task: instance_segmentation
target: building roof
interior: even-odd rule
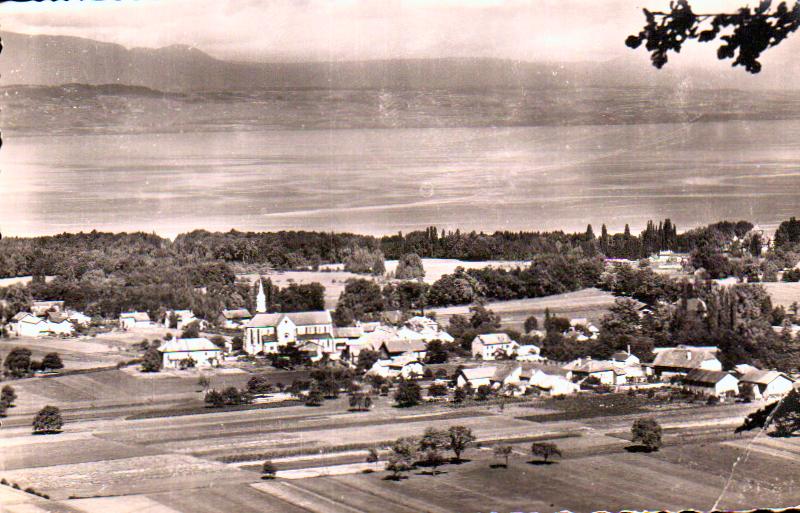
[[[767,385],[779,378],[783,377],[792,381],[789,377],[782,373],[777,371],[760,370],[756,369],[748,372],[742,376],[741,375],[740,381],[748,383],[751,383],[763,385]]]
[[[288,318],[297,326],[332,324],[332,318],[329,311],[325,310],[323,311],[293,312],[289,313],[268,313],[256,314],[246,325],[246,327],[275,327],[281,322],[283,318]]]
[[[618,362],[622,362],[626,361],[629,357],[634,356],[634,358],[636,356],[631,354],[625,351],[619,351],[617,352],[616,352],[612,355],[611,360]]]
[[[612,371],[616,372],[617,370],[613,363],[613,362],[605,360],[579,359],[565,365],[563,369],[570,371],[584,373],[591,373]]]
[[[333,334],[335,338],[350,338],[354,339],[360,337],[364,332],[363,328],[359,326],[354,326],[350,327],[333,327]]]
[[[61,323],[69,320],[69,316],[62,312],[47,312],[47,317],[50,322],[57,323]]]
[[[174,339],[165,342],[157,349],[163,353],[182,352],[205,351],[220,351],[222,350],[206,338],[184,338],[180,339]]]
[[[64,300],[32,300],[32,307],[38,307],[55,306],[64,304]]]
[[[497,381],[501,382],[510,376],[516,371],[522,368],[518,365],[516,366],[498,367],[492,378],[493,381]]]
[[[496,345],[507,344],[513,342],[507,333],[490,333],[488,334],[483,334],[476,336],[476,340],[486,346],[489,345]]]
[[[190,310],[175,310],[171,313],[174,313],[177,318],[182,319],[186,317],[190,318],[195,316],[194,313]]]
[[[461,369],[461,373],[467,381],[472,381],[478,379],[491,379],[494,377],[498,367],[492,366],[481,366],[483,367],[469,368]]]
[[[252,317],[251,313],[246,309],[233,309],[231,310],[223,310],[222,314],[224,318],[230,320],[248,318]]]
[[[405,353],[421,351],[426,351],[426,345],[424,341],[420,340],[388,340],[383,342],[382,346],[386,347],[387,352],[392,353]]]
[[[692,369],[699,368],[704,361],[717,359],[713,351],[703,347],[679,346],[675,348],[667,348],[657,351],[653,362],[653,366],[687,369]]]
[[[28,316],[31,316],[32,314],[28,312],[19,312],[12,317],[12,321],[19,321],[23,319]]]
[[[121,319],[127,318],[131,318],[138,322],[145,322],[150,321],[149,313],[145,312],[127,312],[125,313],[121,313],[119,317]]]
[[[32,314],[27,314],[21,318],[20,322],[28,324],[38,324],[44,321],[44,320]]]
[[[698,369],[694,369],[688,373],[684,378],[683,382],[705,385],[715,385],[727,376],[734,377],[727,372],[721,371],[715,371]]]

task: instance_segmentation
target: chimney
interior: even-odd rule
[[[627,347],[627,354],[630,355],[631,353],[630,344],[628,344]]]
[[[691,360],[691,351],[687,350],[686,353],[686,358],[687,360]]]

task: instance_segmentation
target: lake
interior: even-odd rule
[[[583,230],[590,222],[598,233],[602,222],[615,232],[628,223],[637,232],[650,219],[671,218],[682,229],[723,219],[748,219],[766,228],[800,211],[800,120],[782,121],[733,121],[663,124],[522,127],[244,130],[229,129],[178,132],[33,136],[4,133],[0,162],[0,227],[4,235],[49,234],[77,230],[152,231],[171,236],[194,229],[267,231],[290,229],[345,231],[380,234],[422,229],[429,225],[460,230]]]

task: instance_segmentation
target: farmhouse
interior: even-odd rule
[[[9,324],[10,331],[17,336],[36,337],[45,336],[49,334],[47,323],[42,319],[30,313],[24,312],[18,312],[11,320]]]
[[[67,311],[67,316],[69,320],[78,325],[83,326],[89,326],[91,323],[91,317],[80,312],[76,311]]]
[[[169,328],[172,327],[173,318],[176,322],[175,328],[182,330],[189,324],[198,320],[195,315],[191,310],[176,310],[167,312],[164,322],[165,327]]]
[[[521,373],[521,381],[523,385],[527,385],[527,388],[537,390],[544,395],[551,396],[557,396],[570,395],[578,392],[580,388],[578,384],[574,383],[563,376],[556,374],[550,374],[546,373],[540,369],[531,369]]]
[[[395,340],[389,340],[382,343],[379,349],[382,358],[386,359],[402,357],[412,357],[419,360],[424,360],[427,354],[426,345],[423,341]]]
[[[121,329],[126,330],[146,328],[154,327],[155,325],[151,320],[147,312],[126,312],[119,315],[119,325]]]
[[[717,348],[713,347],[704,347],[680,345],[674,348],[657,348],[653,351],[656,355],[652,364],[652,369],[655,374],[664,378],[668,378],[677,375],[683,375],[694,369],[717,371],[722,371],[722,364],[716,357]]]
[[[430,342],[434,340],[438,340],[445,343],[452,343],[455,339],[448,333],[440,328],[439,324],[434,320],[426,317],[416,316],[411,318],[406,322],[406,326],[400,329],[408,339],[414,338],[413,336],[409,336],[408,332],[416,333],[418,337],[426,342]]]
[[[490,386],[497,370],[496,366],[484,366],[482,367],[461,369],[456,379],[456,384],[459,388],[467,386],[476,389],[483,385]]]
[[[237,329],[248,322],[253,318],[252,314],[246,309],[234,309],[232,310],[223,310],[218,320],[219,324],[223,327],[229,329]]]
[[[619,351],[613,354],[611,358],[611,361],[616,368],[623,371],[628,381],[635,380],[640,380],[644,378],[645,374],[639,358],[630,352],[630,348],[626,351]]]
[[[740,377],[740,384],[746,384],[751,386],[754,399],[765,399],[778,398],[782,397],[792,390],[794,384],[793,380],[784,374],[776,371],[756,370],[748,372]]]
[[[33,300],[31,307],[31,313],[37,316],[44,316],[48,312],[52,311],[56,312],[60,312],[64,310],[64,300]]]
[[[531,362],[543,360],[540,354],[540,349],[538,346],[531,344],[524,344],[517,347],[515,351],[517,361]]]
[[[67,314],[61,311],[48,311],[45,320],[48,332],[57,335],[71,335],[75,333],[75,328]]]
[[[619,368],[611,361],[592,360],[591,358],[580,358],[562,367],[567,371],[567,379],[576,382],[581,382],[592,377],[597,378],[601,384],[613,386],[626,383],[626,376],[624,371]]]
[[[333,324],[330,312],[326,311],[311,311],[307,312],[256,314],[245,326],[244,350],[249,354],[266,353],[275,353],[281,347],[291,343],[314,341],[327,348],[331,352],[335,351],[336,344],[333,335]]]
[[[497,369],[491,379],[491,386],[495,389],[509,391],[515,395],[524,391],[520,385],[521,381],[522,368],[519,364],[514,366],[502,367]]]
[[[186,338],[184,339],[173,339],[162,344],[157,350],[162,353],[164,368],[180,369],[193,366],[200,367],[207,367],[218,366],[222,360],[223,354],[222,350],[206,338]]]
[[[599,329],[586,318],[574,318],[570,320],[570,329],[564,334],[572,334],[576,335],[576,341],[587,341],[596,339],[599,333]]]
[[[710,370],[694,369],[686,374],[682,380],[684,388],[690,391],[706,396],[712,396],[722,399],[726,397],[733,397],[737,395],[739,391],[738,385],[739,381],[736,377],[729,373],[720,371]]]
[[[517,342],[513,341],[506,333],[492,333],[490,334],[484,334],[476,336],[472,343],[471,352],[474,357],[489,361],[494,360],[498,356],[512,354],[518,346]]]
[[[413,379],[423,376],[425,368],[421,362],[412,358],[398,358],[396,359],[383,359],[376,361],[368,372],[368,374],[380,376],[386,378],[390,378],[401,377],[405,379]]]

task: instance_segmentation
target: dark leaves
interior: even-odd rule
[[[687,0],[680,0],[670,3],[670,12],[661,13],[644,10],[646,25],[638,35],[629,36],[624,43],[629,47],[635,49],[645,43],[645,48],[650,52],[652,64],[657,68],[663,67],[668,61],[668,52],[680,53],[683,43],[693,38],[700,42],[710,42],[719,37],[723,44],[718,48],[717,55],[719,59],[733,59],[732,66],[742,66],[750,73],[759,73],[762,65],[758,60],[765,50],[780,43],[800,26],[800,0],[790,10],[783,1],[771,12],[772,0],[762,0],[754,10],[747,7],[741,8],[734,14],[727,13],[698,15],[693,12]],[[726,34],[720,35],[722,29],[730,29]]]

